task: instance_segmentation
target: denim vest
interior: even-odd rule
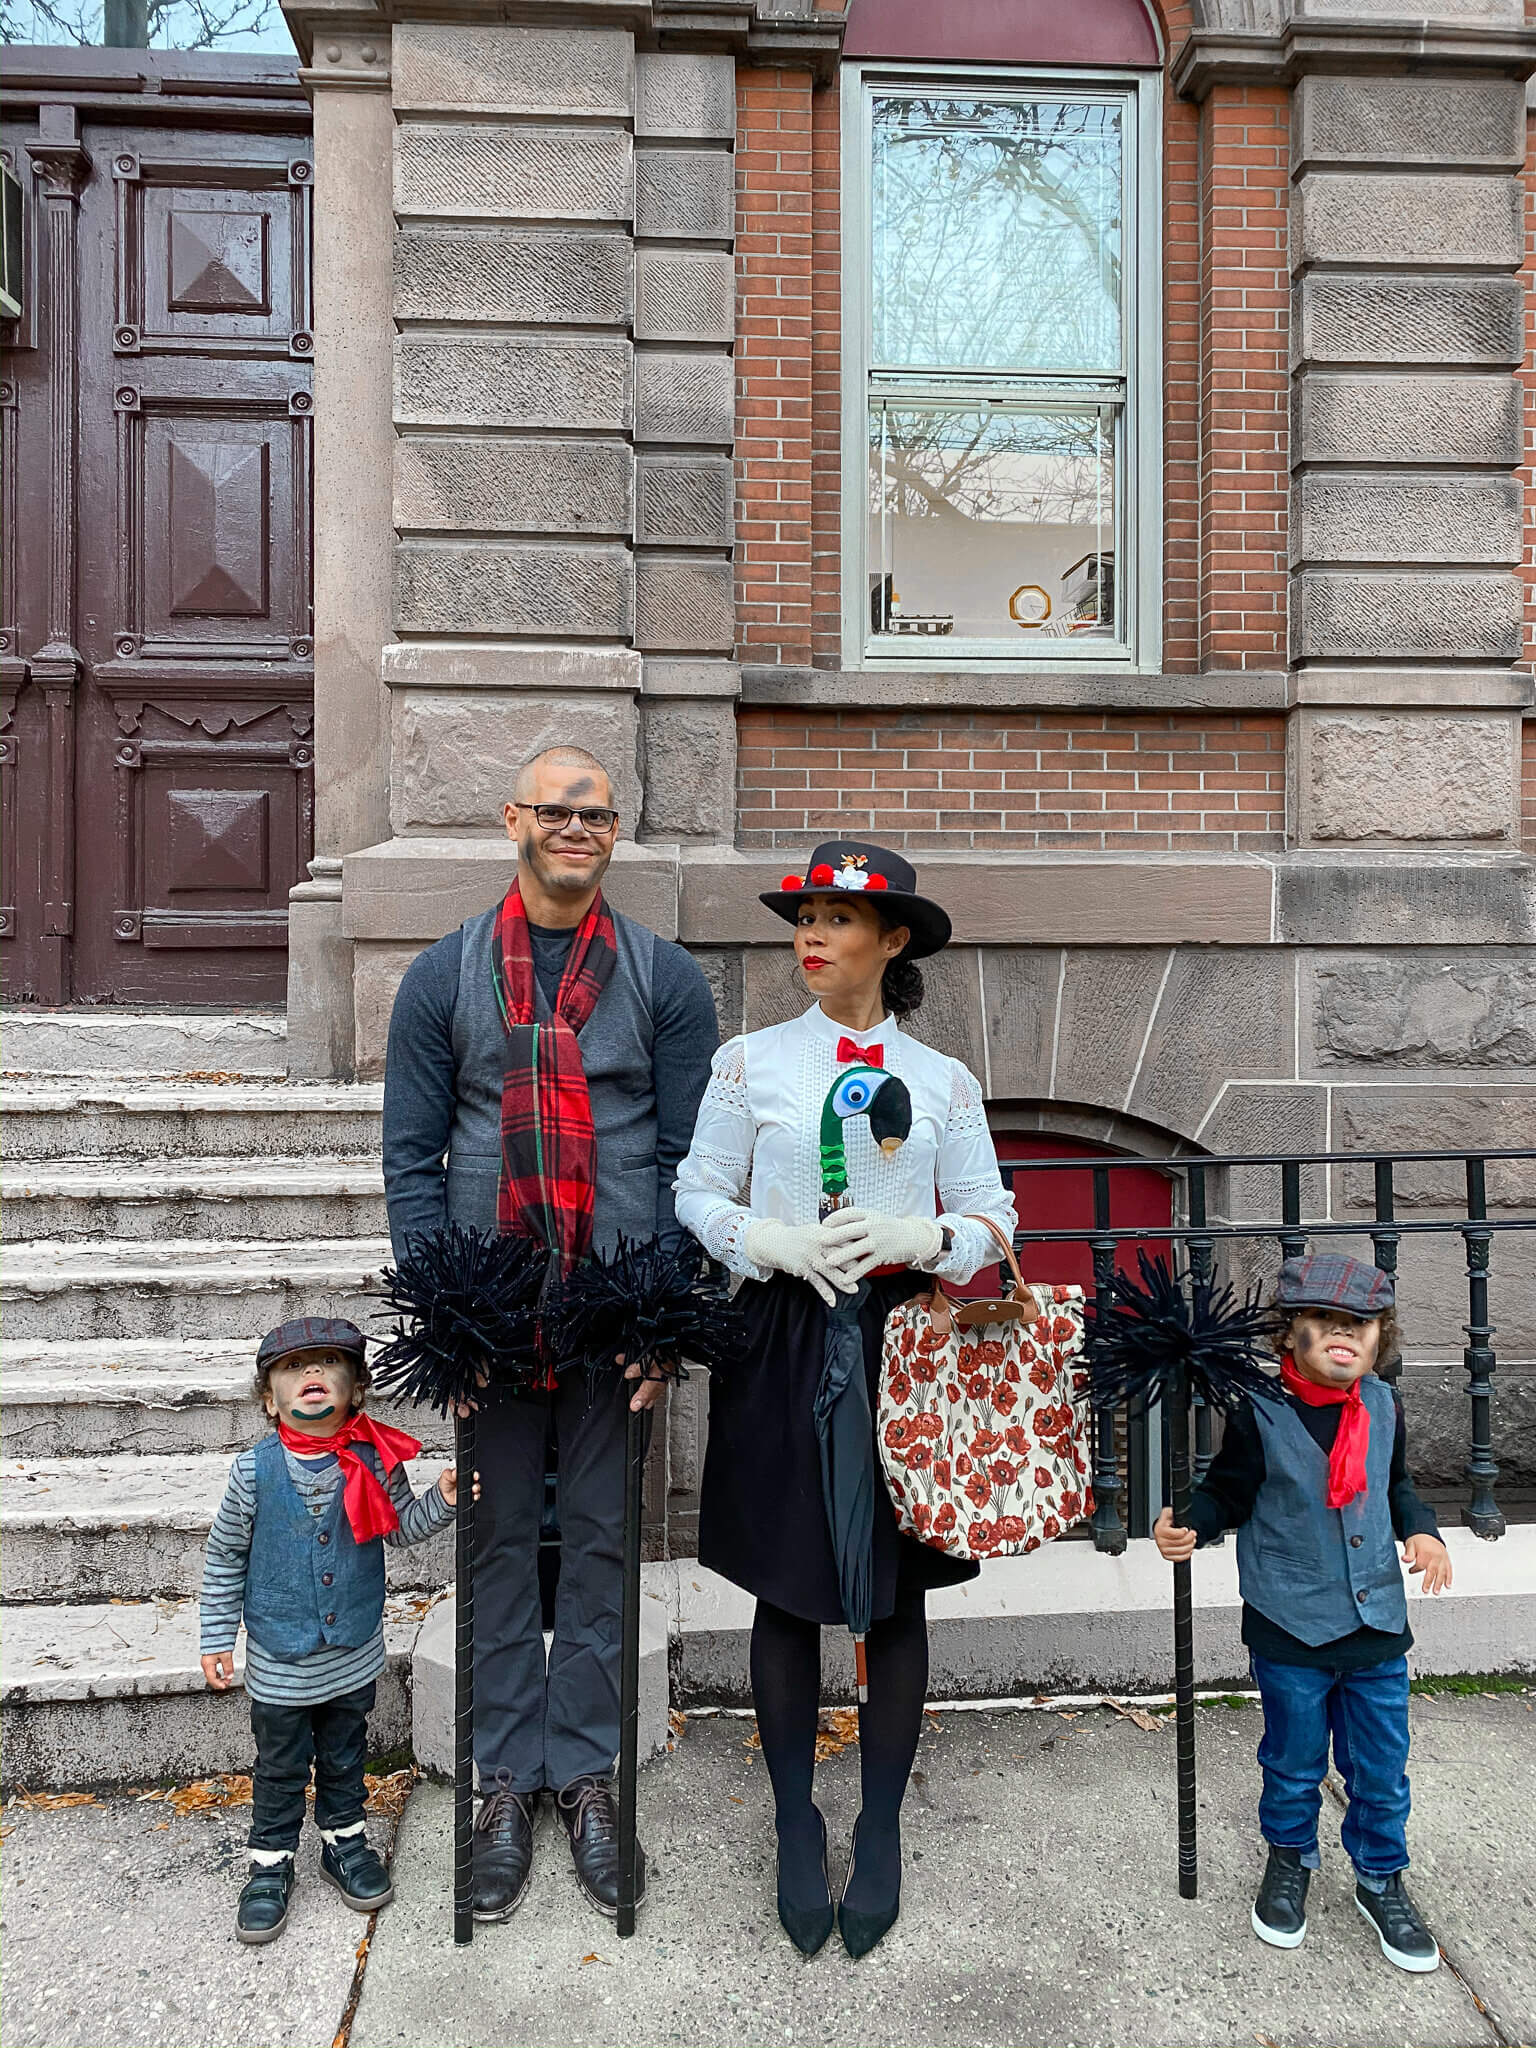
[[[307,1508],[293,1483],[281,1439],[275,1430],[261,1441],[254,1452],[255,1518],[244,1602],[244,1620],[248,1634],[276,1659],[295,1662],[324,1647],[358,1647],[367,1643],[381,1623],[385,1590],[385,1564],[382,1538],[358,1545],[344,1511],[344,1483],[338,1485],[324,1513]],[[383,1483],[383,1471],[370,1445],[356,1446]]]
[[[659,1229],[653,1053],[652,971],[656,936],[649,929],[613,912],[617,952],[615,968],[578,1038],[595,1130],[598,1168],[594,1212],[594,1249],[608,1251],[618,1235],[648,1240]],[[446,1205],[449,1219],[485,1231],[495,1231],[501,1152],[501,1098],[506,1039],[493,986],[491,959],[498,905],[463,925],[460,976],[452,1023],[456,1094],[446,1165]],[[535,980],[535,1016],[547,1020],[551,1008]]]
[[[1365,1490],[1340,1510],[1327,1508],[1328,1458],[1287,1401],[1254,1401],[1253,1408],[1265,1456],[1265,1476],[1249,1518],[1237,1531],[1237,1555],[1242,1599],[1301,1641],[1314,1647],[1336,1640],[1363,1625],[1392,1634],[1407,1627],[1406,1600],[1390,1515],[1388,1486],[1395,1431],[1395,1408],[1389,1387],[1368,1373],[1359,1386],[1370,1420]]]

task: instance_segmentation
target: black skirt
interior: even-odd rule
[[[700,1562],[752,1594],[799,1617],[827,1625],[844,1625],[836,1565],[826,1518],[813,1404],[823,1362],[826,1312],[818,1295],[803,1281],[776,1272],[767,1283],[747,1282],[736,1295],[749,1329],[740,1362],[711,1376],[708,1441],[701,1487]],[[979,1565],[923,1545],[900,1530],[876,1460],[873,1618],[888,1617],[901,1593],[959,1583],[978,1575]],[[891,1308],[929,1285],[924,1275],[908,1272],[872,1278],[860,1315],[872,1412],[876,1405],[883,1327]]]

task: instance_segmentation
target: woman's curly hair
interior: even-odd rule
[[[925,993],[924,979],[920,969],[905,950],[887,964],[881,979],[881,998],[886,1012],[900,1021],[915,1013],[922,1005]],[[883,905],[875,904],[883,927],[887,930],[898,929],[902,921],[898,913],[886,910]]]

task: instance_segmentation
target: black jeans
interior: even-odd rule
[[[316,1790],[315,1821],[325,1831],[348,1830],[364,1819],[364,1766],[367,1754],[367,1718],[375,1703],[376,1685],[372,1682],[333,1700],[305,1705],[283,1705],[250,1701],[256,1760],[253,1775],[253,1818],[247,1846],[268,1850],[295,1850],[302,1830],[312,1763]]]

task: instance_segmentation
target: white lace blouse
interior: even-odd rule
[[[941,1277],[961,1283],[998,1257],[996,1244],[982,1225],[967,1219],[984,1213],[1011,1238],[1016,1225],[1013,1200],[1001,1181],[979,1084],[963,1064],[901,1032],[891,1016],[857,1035],[828,1018],[817,1003],[795,1020],[730,1039],[715,1056],[691,1144],[674,1182],[677,1218],[716,1260],[745,1277],[765,1281],[769,1273],[745,1257],[745,1227],[755,1216],[794,1224],[816,1222],[821,1189],[819,1130],[822,1106],[840,1066],[835,1052],[842,1037],[883,1048],[883,1066],[906,1083],[914,1109],[911,1135],[893,1155],[882,1154],[862,1116],[843,1123],[849,1201],[876,1212],[901,1216],[934,1216],[953,1232],[953,1247],[930,1268]]]

